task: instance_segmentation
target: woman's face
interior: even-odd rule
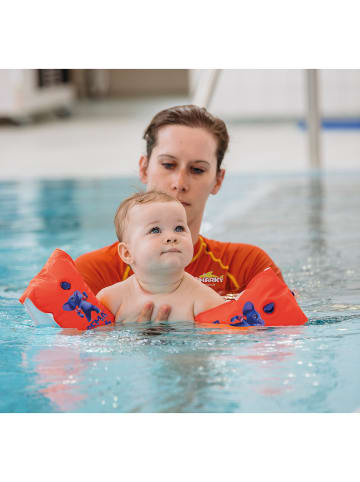
[[[216,154],[217,143],[215,137],[203,128],[195,128],[178,125],[168,125],[159,129],[156,144],[149,159],[145,156],[141,157],[139,164],[140,168],[140,180],[147,185],[147,191],[154,190],[165,192],[180,201],[185,208],[189,227],[197,236],[201,223],[206,202],[210,194],[216,194],[219,190],[223,181],[225,172],[222,168],[218,173]]]

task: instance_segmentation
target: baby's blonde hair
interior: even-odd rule
[[[126,228],[126,224],[128,217],[128,213],[131,208],[136,205],[146,204],[153,202],[178,202],[181,204],[178,200],[163,192],[153,190],[148,192],[140,192],[136,193],[122,201],[117,210],[114,219],[114,223],[117,236],[118,240],[122,242],[124,237],[124,233]]]

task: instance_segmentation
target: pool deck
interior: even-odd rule
[[[189,97],[148,97],[132,99],[78,102],[74,105],[73,114],[70,118],[60,119],[49,116],[32,124],[21,126],[10,125],[2,122],[0,126],[0,179],[57,178],[79,178],[108,177],[128,175],[137,175],[137,165],[139,157],[144,151],[145,145],[142,136],[145,127],[155,113],[168,106],[190,103]],[[308,169],[306,131],[299,128],[296,123],[286,122],[267,123],[263,122],[251,123],[224,119],[227,123],[231,139],[229,151],[226,156],[224,166],[231,172],[300,172]],[[323,166],[326,170],[360,170],[360,129],[352,130],[322,130],[322,144]]]

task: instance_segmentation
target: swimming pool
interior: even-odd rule
[[[246,242],[259,245],[269,253],[281,268],[287,283],[299,293],[298,300],[310,322],[302,327],[260,328],[245,334],[214,331],[182,322],[156,330],[149,325],[130,324],[75,335],[53,327],[35,327],[18,299],[29,281],[41,268],[55,247],[66,250],[72,257],[115,241],[111,219],[119,201],[140,186],[135,178],[100,180],[26,181],[0,182],[0,351],[0,412],[351,412],[360,410],[360,379],[358,372],[360,357],[360,241],[360,171],[347,174],[247,175],[229,175],[220,193],[210,199],[202,230],[204,235],[221,240]]]

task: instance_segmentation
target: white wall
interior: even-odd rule
[[[39,88],[37,84],[37,71],[33,69],[0,69],[0,117],[7,117],[15,119],[23,119],[27,116],[37,113],[51,111],[60,108],[70,108],[74,98],[74,92],[72,86],[67,84],[55,85],[43,88]]]
[[[234,69],[232,70],[223,70],[220,75],[214,96],[209,107],[212,113],[228,119],[275,118],[304,118],[306,105],[305,92],[305,70],[259,70]],[[319,78],[321,111],[326,116],[360,116],[360,70],[321,70]],[[192,93],[198,83],[206,74],[206,70],[190,70],[190,86]]]

